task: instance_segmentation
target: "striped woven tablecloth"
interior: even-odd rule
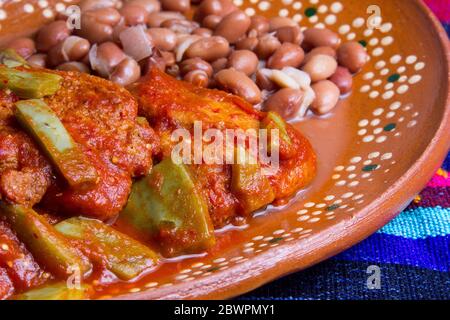
[[[329,260],[302,272],[291,275],[267,285],[239,298],[244,299],[306,300],[315,299],[450,299],[450,153],[442,167],[409,207],[394,220],[365,241]],[[429,0],[425,1],[440,19],[450,36],[450,0]],[[376,279],[370,277],[369,282],[374,289],[368,288],[368,279],[371,275],[380,277]],[[368,269],[371,265],[374,269]]]

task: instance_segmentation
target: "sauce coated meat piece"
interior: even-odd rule
[[[46,70],[62,77],[60,89],[55,94],[44,99],[48,106],[53,110],[86,157],[94,166],[98,174],[98,183],[90,188],[70,188],[53,170],[41,151],[34,143],[16,124],[13,119],[13,104],[16,100],[13,95],[3,92],[1,96],[0,141],[0,189],[2,196],[15,203],[31,206],[43,200],[41,204],[49,209],[69,215],[83,215],[104,220],[116,216],[125,204],[131,188],[132,178],[147,174],[151,168],[153,150],[157,150],[158,140],[153,131],[145,120],[137,117],[137,104],[128,91],[106,80],[79,73]],[[38,71],[30,69],[26,70],[31,73]]]
[[[0,196],[3,198],[15,203],[31,206],[39,202],[45,193],[51,181],[51,167],[32,140],[32,139],[19,129],[15,122],[13,113],[14,103],[18,100],[16,96],[4,90],[0,90]]]
[[[0,220],[0,274],[2,269],[6,270],[7,275],[11,282],[17,290],[22,290],[42,284],[46,280],[43,271],[22,243],[18,239],[9,227],[4,221]],[[2,282],[0,275],[0,288]],[[0,292],[0,300],[2,295]]]
[[[267,127],[266,113],[257,111],[249,104],[240,98],[221,91],[196,87],[186,82],[179,81],[153,67],[146,76],[129,88],[139,102],[139,114],[148,118],[161,140],[162,157],[170,156],[176,142],[169,140],[174,129],[183,128],[188,129],[192,134],[195,121],[201,121],[203,133],[210,128],[220,129],[223,133],[225,129],[252,129],[256,130]],[[190,165],[191,170],[205,197],[208,201],[209,212],[215,228],[225,225],[238,215],[248,216],[250,207],[254,211],[266,205],[274,199],[274,203],[282,203],[310,182],[315,174],[316,168],[316,159],[315,154],[309,142],[297,131],[283,121],[284,127],[281,133],[288,136],[289,144],[281,142],[279,167],[267,177],[271,186],[254,185],[245,192],[245,188],[233,188],[232,184],[233,170],[238,170],[238,166],[225,164],[195,164]],[[249,181],[265,183],[263,179],[248,176]],[[263,203],[251,198],[259,197],[267,200]]]

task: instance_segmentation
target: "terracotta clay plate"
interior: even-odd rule
[[[276,1],[254,0],[234,0],[249,15],[255,14],[288,16],[299,22],[301,26],[325,26],[338,32],[343,39],[360,41],[367,49],[372,59],[361,73],[356,76],[353,93],[349,98],[342,100],[333,113],[325,118],[310,118],[296,125],[311,141],[318,155],[319,172],[312,185],[283,208],[272,208],[260,213],[244,228],[226,230],[218,234],[218,245],[206,255],[166,262],[155,272],[128,286],[130,294],[118,296],[118,289],[113,286],[100,293],[99,298],[161,299],[228,298],[244,293],[285,274],[306,268],[336,254],[362,240],[380,228],[402,210],[425,185],[448,151],[450,138],[449,61],[448,41],[446,34],[422,2],[415,0],[386,1],[380,0],[282,0]],[[0,2],[0,43],[24,33],[29,33],[64,9],[71,1],[15,1]],[[378,12],[382,21],[375,18]]]

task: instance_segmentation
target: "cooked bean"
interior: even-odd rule
[[[308,63],[303,66],[302,70],[309,74],[313,83],[316,82],[327,79],[335,73],[337,68],[337,64],[336,60],[332,57],[327,55],[321,55],[319,54],[312,57],[308,62]]]
[[[74,61],[81,59],[88,54],[90,47],[90,43],[86,39],[76,36],[69,36],[63,41],[58,44],[49,50],[48,55],[47,61],[50,66],[56,66],[65,62]]]
[[[36,48],[35,43],[32,39],[28,38],[19,38],[14,40],[8,44],[8,48],[14,49],[17,53],[25,59],[29,58],[32,55],[36,52]]]
[[[281,17],[277,16],[272,18],[269,20],[269,28],[271,32],[274,31],[278,30],[280,28],[288,26],[298,26],[298,24],[291,19],[287,17]]]
[[[117,0],[82,0],[79,5],[82,12],[91,10],[95,10],[101,8],[111,7],[115,7],[117,3]]]
[[[211,65],[213,69],[214,73],[216,73],[226,68],[227,68],[228,60],[227,58],[221,58],[212,62]]]
[[[68,71],[75,71],[85,73],[90,73],[90,70],[88,66],[81,62],[75,61],[76,62],[72,61],[70,62],[66,62],[56,67],[57,70]]]
[[[176,78],[180,75],[180,70],[178,65],[177,64],[173,64],[175,65],[166,68],[166,73]]]
[[[91,11],[88,11],[82,14],[81,19],[81,29],[76,30],[76,34],[88,40],[92,43],[100,43],[112,40],[113,38],[114,27],[119,23],[121,16],[117,10],[113,8],[103,8],[95,10]]]
[[[258,43],[255,49],[256,54],[257,54],[260,59],[264,60],[270,57],[281,45],[280,41],[272,34],[267,34],[263,36],[258,38]]]
[[[331,111],[337,104],[339,100],[340,94],[339,88],[332,82],[328,80],[323,80],[312,85],[312,88],[315,93],[316,97],[311,106],[311,110],[315,113],[321,115],[325,114]]]
[[[125,20],[125,24],[129,26],[133,26],[135,25],[148,23],[147,22],[149,14],[146,10],[143,10],[142,6],[130,4],[125,4],[120,11],[120,12]]]
[[[192,33],[192,34],[201,36],[202,37],[209,37],[213,35],[213,31],[207,28],[196,28]]]
[[[239,96],[243,98],[252,104],[256,104],[260,103],[262,99],[261,92],[254,82],[246,75],[242,72],[232,69],[225,69],[218,72],[215,77],[218,85],[223,89]]]
[[[299,67],[304,58],[304,51],[300,46],[287,42],[281,45],[270,57],[267,62],[267,67],[271,69],[282,69],[285,67],[292,67],[296,68]]]
[[[302,90],[287,88],[283,88],[278,91],[274,94],[265,102],[264,107],[265,111],[274,111],[281,115],[285,120],[290,120],[296,117],[302,104],[304,96],[304,92]]]
[[[338,35],[334,32],[328,29],[311,28],[304,31],[304,39],[303,43],[306,49],[309,49],[317,47],[330,47],[334,49],[337,49],[341,41]]]
[[[244,73],[249,76],[255,73],[259,63],[259,59],[254,52],[247,50],[237,50],[232,52],[228,59],[228,63],[227,68],[233,68]]]
[[[199,24],[193,21],[191,21],[184,19],[169,19],[164,21],[161,25],[162,28],[166,28],[171,30],[176,33],[187,34],[191,34],[195,29],[199,28]]]
[[[161,5],[159,1],[157,0],[131,0],[127,1],[128,6],[129,5],[134,5],[142,7],[148,14],[150,14],[154,12],[159,12],[161,9]]]
[[[45,54],[41,54],[35,54],[31,56],[27,59],[28,63],[33,67],[38,68],[45,68],[46,66],[47,55]]]
[[[233,44],[246,33],[250,26],[251,20],[244,12],[240,11],[234,11],[223,18],[216,28],[214,34],[218,36],[222,36],[223,37]]]
[[[185,12],[189,11],[190,7],[190,0],[160,0],[163,9],[169,11]]]
[[[152,54],[150,57],[148,57],[142,61],[140,63],[142,67],[142,72],[144,75],[148,73],[151,69],[155,67],[164,72],[166,68],[166,63],[164,58],[161,53],[157,48]]]
[[[176,63],[175,54],[173,52],[165,51],[161,51],[161,54],[165,62],[166,66],[171,66],[175,64]]]
[[[203,0],[196,10],[194,17],[196,21],[202,21],[206,16],[211,15],[215,15],[223,17],[236,10],[238,8],[234,5],[232,0]]]
[[[90,61],[92,69],[96,70],[101,75],[105,77],[109,76],[114,68],[122,61],[127,57],[122,50],[115,43],[111,42],[106,42],[99,45],[96,50],[96,55],[95,57],[96,61],[93,61],[93,59]],[[98,67],[95,63],[99,63]]]
[[[207,74],[202,70],[192,70],[185,75],[183,79],[195,85],[196,86],[203,87],[207,87],[209,82],[209,78]]]
[[[122,86],[126,86],[138,80],[141,73],[139,64],[131,58],[126,57],[121,63],[119,63],[111,75],[110,80]]]
[[[257,70],[256,72],[255,81],[258,87],[262,90],[272,91],[276,89],[277,85],[266,76],[261,70]]]
[[[213,37],[203,38],[195,42],[186,50],[185,55],[188,58],[193,58],[198,57],[204,60],[209,62],[228,56],[230,49],[228,41],[225,38],[217,36],[211,36]]]
[[[203,26],[206,28],[213,30],[215,30],[215,29],[221,21],[222,19],[222,17],[217,15],[209,15],[205,17],[202,22],[202,26]]]
[[[185,19],[184,15],[178,12],[164,11],[166,12],[154,12],[149,14],[147,23],[149,27],[160,27],[163,22],[167,20],[176,19]]]
[[[368,61],[369,57],[364,47],[360,43],[356,42],[349,42],[342,44],[339,48],[337,52],[338,60],[341,65],[349,69],[350,72],[354,73],[359,72],[362,68]]]
[[[318,47],[311,50],[311,51],[307,53],[303,62],[303,64],[305,64],[314,56],[320,54],[324,55],[328,55],[336,59],[337,59],[336,51],[333,48],[329,47]]]
[[[55,21],[41,28],[37,36],[36,41],[37,50],[43,52],[47,52],[51,48],[69,36],[71,32],[68,28],[66,22],[61,20],[59,21]]]
[[[336,71],[329,79],[331,81],[339,88],[341,94],[345,94],[349,93],[352,89],[353,82],[353,78],[352,75],[347,68],[339,66]]]
[[[284,27],[278,28],[276,31],[276,35],[280,42],[283,43],[287,42],[299,45],[303,42],[304,36],[299,26],[286,26]]]
[[[211,77],[213,73],[213,69],[211,65],[207,62],[199,58],[192,58],[190,59],[184,60],[180,65],[180,70],[182,75],[185,75],[190,72],[196,70],[200,70],[206,73],[208,77]]]
[[[250,30],[255,30],[256,32],[256,36],[261,36],[269,32],[270,26],[269,21],[266,17],[258,15],[256,15],[251,17],[251,23],[249,29]]]
[[[259,42],[258,38],[254,37],[244,37],[236,42],[235,45],[236,49],[239,50],[247,50],[254,51],[256,48]]]
[[[147,30],[147,32],[150,36],[155,47],[161,50],[167,51],[171,51],[175,48],[177,40],[176,39],[176,34],[172,30],[165,28],[151,28]]]

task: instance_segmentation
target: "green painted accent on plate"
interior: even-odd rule
[[[339,205],[337,204],[333,204],[329,206],[326,208],[327,211],[331,211],[335,210],[339,208]]]
[[[366,172],[370,172],[375,170],[378,169],[379,166],[377,164],[373,164],[371,165],[367,165],[362,168],[362,171]]]
[[[392,82],[396,82],[400,79],[400,75],[396,73],[394,75],[393,73],[390,77],[389,75],[388,82],[394,83]]]
[[[395,123],[391,123],[389,124],[384,127],[384,131],[389,132],[393,131],[396,128],[396,124]]]
[[[361,41],[358,41],[363,47],[367,47],[367,41],[363,40],[359,40]]]
[[[313,7],[310,7],[305,9],[305,14],[307,17],[311,17],[315,15],[316,15],[317,11],[317,9]]]
[[[278,238],[274,238],[268,241],[270,243],[276,243],[284,239],[280,237],[276,237]]]

